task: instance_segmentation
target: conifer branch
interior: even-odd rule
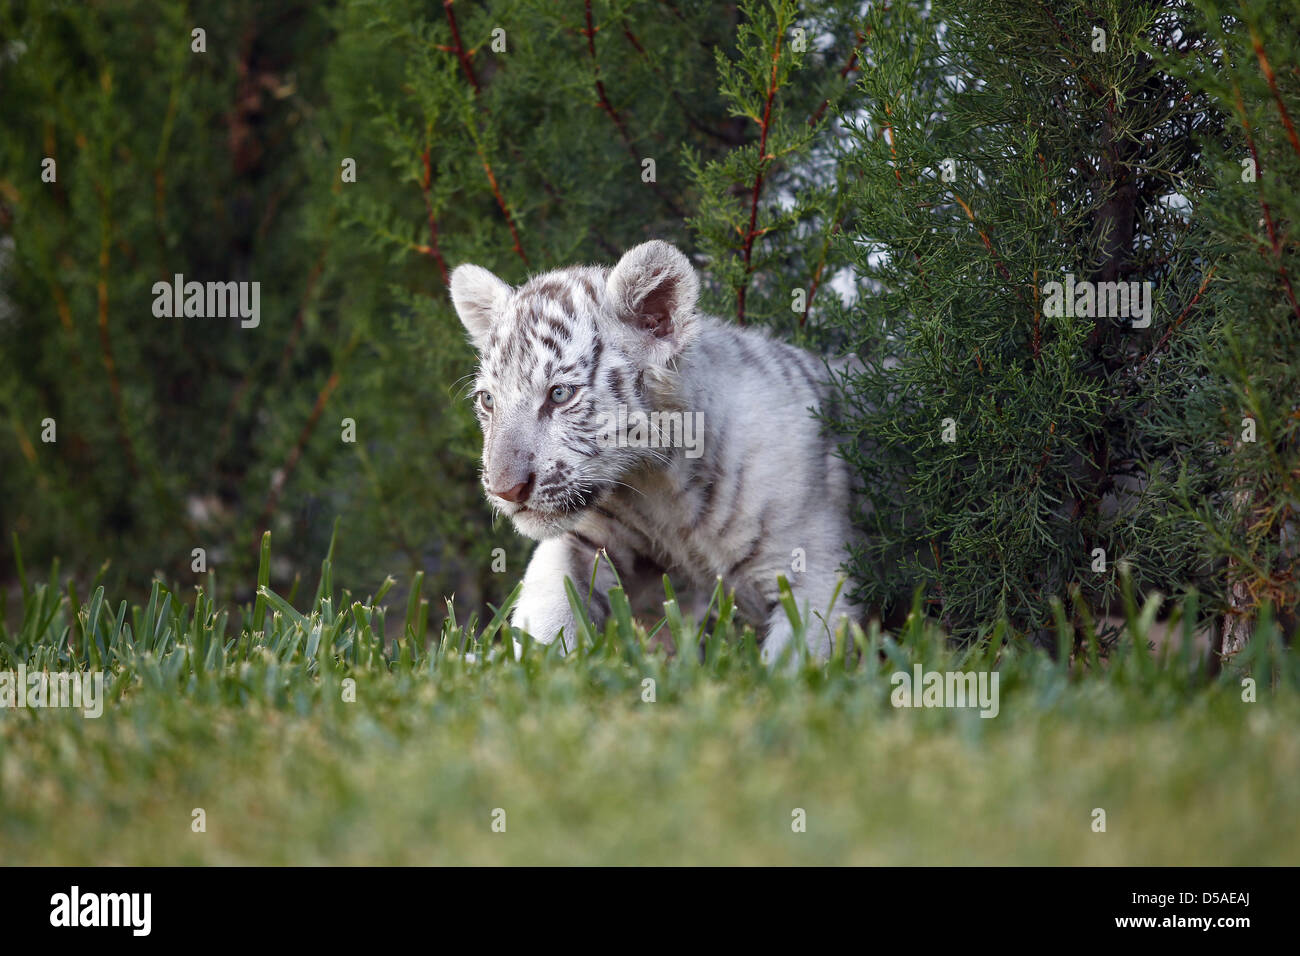
[[[626,147],[632,151],[631,141],[621,116],[610,102],[601,76],[599,62],[597,58],[594,41],[595,31],[590,0],[585,0],[584,11],[586,26],[581,32],[586,39],[588,53],[591,59],[595,85],[600,107],[610,118],[615,125]]]
[[[329,242],[323,242],[305,282],[304,289],[297,306],[291,331],[282,350],[278,367],[277,380],[283,380],[289,369],[289,365],[303,332],[306,312],[320,279],[324,272],[329,246]],[[250,368],[236,386],[226,407],[222,425],[219,431],[216,447],[223,454],[228,446],[233,427],[235,414],[241,406],[256,377],[256,369]],[[337,192],[341,185],[337,180],[333,189]],[[331,213],[331,227],[334,221],[333,211]],[[265,384],[259,379],[259,384]]]
[[[597,29],[594,25],[590,0],[585,0],[584,11],[586,26],[580,33],[586,38],[587,50],[591,60],[596,91],[601,109],[613,122],[626,149],[635,164],[639,164],[640,160],[625,123],[622,117],[610,101],[601,76],[600,66],[596,53],[594,39]],[[648,183],[655,193],[668,207],[675,217],[682,218],[686,215],[677,203],[664,193],[655,181]]]
[[[528,258],[523,249],[514,219],[502,194],[492,167],[480,143],[476,145],[476,150],[496,201],[504,217],[512,238],[513,250],[525,264],[529,264]],[[456,56],[469,83],[476,97],[481,93],[481,86],[472,66],[471,54],[464,46],[453,8],[454,0],[444,0],[443,4],[454,42],[452,51]]]
[[[505,218],[513,243],[512,249],[526,265],[530,264],[528,258],[523,249],[515,223],[500,189],[492,167],[481,145],[477,144],[476,149],[495,198]]]
[[[743,138],[705,124],[698,118],[672,82],[666,77],[655,59],[649,54],[641,41],[631,29],[624,27],[623,34],[636,51],[642,56],[646,63],[669,92],[688,125],[706,135],[732,146],[739,146],[744,144]]]
[[[893,171],[899,186],[903,185],[901,173],[898,167],[898,155],[895,140],[895,134],[892,122],[892,110],[887,103],[885,107],[886,116],[890,117],[882,126],[882,134],[890,149],[891,157],[894,162]]]
[[[1104,95],[1105,91],[1083,71],[1082,66],[1083,55],[1073,40],[1072,35],[1052,12],[1050,4],[1044,0],[1043,5],[1045,14],[1060,35],[1073,57],[1069,56],[1064,57],[1071,69],[1088,88],[1091,92],[1098,96]]]
[[[752,268],[753,243],[759,234],[756,230],[759,203],[764,185],[767,166],[767,143],[771,125],[771,113],[776,91],[782,34],[776,31],[771,58],[771,73],[767,91],[764,111],[760,124],[760,140],[758,146],[758,162],[751,194],[748,228],[744,235],[742,248],[743,274],[737,293],[737,320],[739,325],[745,325],[745,305],[747,289]]]
[[[429,245],[419,247],[421,251],[433,258],[439,269],[444,285],[449,285],[449,274],[446,263],[439,246],[439,232],[431,196],[431,184],[432,176],[429,146],[426,144],[422,157],[422,170],[421,191],[426,210],[429,233]]]
[[[1274,72],[1263,48],[1262,42],[1252,23],[1248,27],[1253,47],[1269,88],[1272,94],[1293,150],[1300,156],[1300,139],[1294,126],[1278,89]]]
[[[800,315],[798,323],[801,328],[806,325],[807,316],[810,310],[815,296],[821,282],[821,278],[828,259],[830,245],[834,237],[842,229],[842,219],[834,223],[832,228],[828,231],[822,246],[819,260],[810,282],[808,295],[804,310]]]
[[[456,56],[464,74],[477,96],[481,89],[472,64],[470,53],[465,49],[454,12],[453,7],[455,0],[444,0],[443,5],[451,32],[454,45],[451,50]]]
[[[256,526],[259,533],[269,529],[269,522],[278,505],[279,499],[283,489],[295,470],[305,446],[316,426],[330,397],[339,384],[340,378],[339,372],[335,369],[318,394],[310,414],[278,475],[276,475]]]
[[[1205,291],[1218,268],[1216,263],[1208,271],[1194,295],[1175,320],[1165,331],[1157,342],[1152,348],[1139,362],[1138,371],[1142,370],[1154,355],[1165,347],[1172,335],[1184,322]]]
[[[974,225],[983,244],[992,258],[993,262],[999,273],[1008,283],[1013,293],[1022,304],[1026,304],[1025,300],[1019,289],[1013,281],[1011,274],[1002,261],[986,231],[978,224],[971,208],[955,191],[949,191],[954,199],[961,207],[970,221]],[[1037,314],[1036,309],[1032,309],[1035,325],[1035,334],[1031,344],[1033,357],[1037,360],[1041,356],[1037,325]]]
[[[856,67],[860,51],[873,29],[868,26],[865,32],[857,31],[857,39],[846,64],[839,73],[840,79],[845,79]],[[809,126],[816,126],[824,114],[830,103],[830,97],[826,97],[816,109],[808,121]],[[883,8],[884,13],[888,11],[887,3]]]
[[[1261,192],[1259,200],[1269,240],[1269,246],[1276,261],[1276,269],[1293,312],[1300,320],[1300,305],[1297,300],[1282,254],[1282,250],[1271,209]],[[1235,98],[1235,104],[1240,117],[1246,142],[1254,164],[1257,178],[1263,171],[1251,126],[1238,85],[1234,80],[1232,84]]]

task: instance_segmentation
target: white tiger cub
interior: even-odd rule
[[[832,635],[842,619],[860,614],[837,589],[851,529],[849,470],[811,412],[830,400],[830,376],[822,360],[796,347],[695,312],[700,281],[687,257],[666,242],[650,241],[628,251],[614,268],[574,267],[541,274],[515,289],[482,267],[462,264],[451,276],[452,300],[481,360],[473,397],[484,434],[482,480],[489,502],[525,535],[540,541],[529,563],[511,622],[546,644],[561,636],[566,650],[574,646],[575,624],[563,582],[571,577],[598,628],[610,613],[607,592],[616,569],[637,614],[662,607],[662,573],[709,591],[719,574],[735,594],[739,612],[760,630],[764,660],[777,661],[791,643],[794,632],[778,599],[778,575],[786,575],[802,613],[813,615],[806,633],[811,654],[823,660],[832,650]],[[649,421],[645,435],[611,433],[614,426]],[[703,422],[703,435],[688,443],[678,425]],[[587,595],[595,563],[595,588]]]

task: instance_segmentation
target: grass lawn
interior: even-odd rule
[[[587,633],[575,654],[528,645],[522,662],[500,651],[501,624],[445,621],[438,635],[425,635],[417,579],[399,641],[384,642],[383,593],[361,602],[333,588],[328,559],[309,614],[263,589],[254,608],[215,609],[201,592],[173,593],[159,583],[144,607],[111,606],[98,588],[85,603],[69,590],[25,583],[21,628],[0,632],[0,670],[106,671],[103,716],[51,708],[0,709],[0,859],[9,864],[515,864],[529,863],[778,864],[1298,864],[1300,855],[1300,667],[1271,629],[1217,678],[1176,650],[1155,657],[1133,640],[1089,668],[1086,650],[1069,666],[994,634],[977,648],[953,651],[930,626],[915,618],[896,636],[858,632],[831,664],[768,671],[722,598],[703,653],[669,656],[619,609],[604,634]],[[1001,683],[998,716],[981,719],[976,709],[894,708],[891,675],[919,662],[928,670],[984,670],[995,662]],[[669,600],[664,625],[683,648],[699,634]],[[1155,605],[1129,612],[1132,632],[1146,635]],[[1243,701],[1242,678],[1254,678],[1256,702]],[[1105,810],[1105,832],[1093,832],[1096,808]]]

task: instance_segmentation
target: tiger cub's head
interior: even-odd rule
[[[451,298],[481,360],[472,396],[484,435],[481,478],[490,504],[513,521],[519,532],[538,540],[561,534],[575,525],[579,515],[620,483],[630,471],[665,455],[655,447],[631,447],[614,439],[611,429],[637,411],[643,414],[673,406],[674,362],[699,331],[695,311],[699,282],[693,266],[679,250],[660,240],[633,247],[614,268],[572,267],[539,275],[515,289],[482,267],[465,264],[451,274]]]

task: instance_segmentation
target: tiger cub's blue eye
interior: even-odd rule
[[[557,405],[566,403],[573,395],[575,390],[572,386],[564,385],[559,385],[552,388],[549,396],[551,401]]]
[[[483,391],[479,395],[480,405],[486,410],[490,411],[493,407],[493,399],[490,393]]]

